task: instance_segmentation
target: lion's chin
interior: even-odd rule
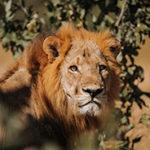
[[[92,103],[90,103],[84,106],[79,108],[79,113],[82,115],[96,116],[99,116],[101,114],[101,110],[100,106],[96,105],[98,104]]]

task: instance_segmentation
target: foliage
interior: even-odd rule
[[[2,41],[4,48],[10,49],[14,55],[20,53],[26,45],[27,41],[30,41],[37,33],[41,31],[41,22],[42,22],[39,18],[37,13],[32,11],[32,6],[26,7],[25,2],[26,1],[20,0],[19,3],[15,2],[15,3],[11,0],[8,1],[4,1],[1,5],[5,13],[1,17],[1,33]]]
[[[133,102],[136,102],[141,109],[145,104],[141,97],[143,95],[150,96],[150,94],[140,90],[138,84],[143,81],[143,71],[142,67],[135,64],[134,60],[138,53],[141,44],[144,44],[145,36],[150,36],[150,2],[147,0],[46,0],[40,1],[18,0],[5,0],[2,2],[0,2],[0,7],[2,11],[0,18],[0,36],[2,40],[3,47],[12,51],[15,57],[22,51],[28,42],[40,32],[46,30],[50,30],[54,29],[58,27],[66,21],[72,21],[78,26],[82,25],[86,28],[92,30],[101,30],[109,28],[115,34],[116,34],[122,45],[122,53],[118,56],[118,60],[121,64],[123,72],[121,75],[121,80],[122,80],[120,96],[122,104],[120,109],[119,109],[122,114],[120,121],[120,127],[117,135],[119,139],[123,141],[119,149],[127,149],[128,145],[128,141],[124,137],[125,133],[133,127],[129,122],[129,118],[131,114],[131,109]]]

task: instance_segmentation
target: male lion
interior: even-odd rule
[[[75,137],[81,133],[92,129],[101,128],[102,124],[106,121],[107,115],[117,97],[119,89],[119,80],[118,76],[120,71],[116,59],[116,57],[120,49],[120,44],[112,34],[108,32],[90,32],[82,28],[76,28],[70,24],[65,24],[55,34],[47,36],[40,37],[33,41],[30,45],[24,52],[21,58],[4,74],[0,76],[0,106],[12,113],[19,114],[22,121],[26,120],[25,122],[26,126],[20,134],[19,139],[22,144],[18,146],[20,150],[28,145],[34,145],[41,144],[45,140],[53,140],[58,142],[62,147],[66,148],[70,142],[70,139]],[[5,132],[4,136],[7,140],[7,133],[9,129],[2,123],[5,119],[1,120],[1,128],[4,128]],[[3,147],[5,150],[5,143]]]

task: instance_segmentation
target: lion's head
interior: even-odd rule
[[[116,38],[108,31],[102,32],[90,32],[82,28],[76,28],[69,24],[68,24],[61,27],[57,33],[44,39],[43,44],[43,49],[47,57],[47,62],[40,74],[39,79],[39,89],[44,96],[38,96],[37,105],[33,104],[36,106],[36,112],[38,116],[47,113],[52,116],[62,118],[68,122],[76,123],[81,125],[82,119],[93,118],[100,118],[109,110],[118,94],[119,90],[119,81],[118,77],[120,70],[117,63],[116,58],[120,48],[120,44]],[[82,125],[86,124],[86,120]]]
[[[108,96],[107,94],[109,89],[110,81],[109,67],[105,59],[105,58],[97,44],[93,41],[87,39],[84,40],[76,40],[72,41],[72,45],[69,51],[61,65],[60,69],[61,83],[63,89],[65,93],[67,98],[68,104],[72,106],[74,110],[76,110],[78,115],[87,115],[96,116],[100,115],[102,109],[106,102],[107,102]]]

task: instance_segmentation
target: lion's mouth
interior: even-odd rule
[[[84,104],[78,106],[81,108],[87,105],[92,103],[96,104],[99,108],[101,108],[101,104],[96,101],[92,99],[91,100]]]

